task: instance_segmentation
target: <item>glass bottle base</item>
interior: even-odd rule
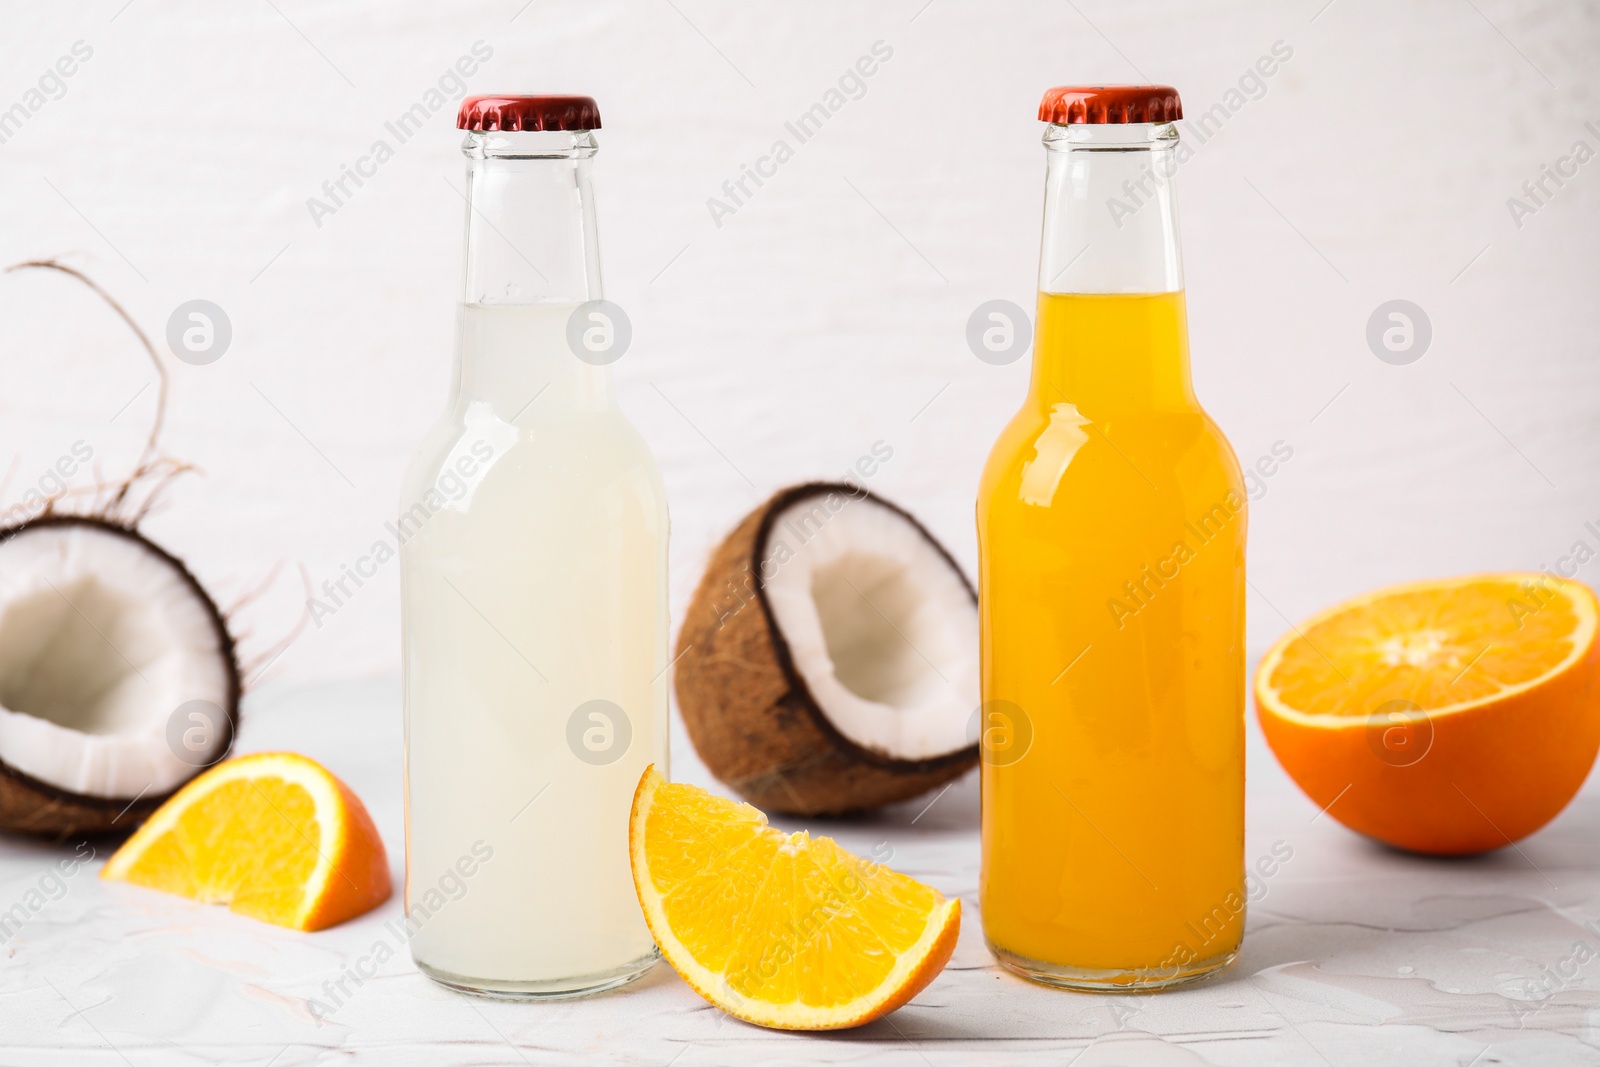
[[[414,961],[419,970],[436,983],[458,992],[493,999],[527,1001],[548,1001],[570,999],[597,994],[629,984],[650,972],[661,958],[659,951],[652,947],[651,952],[645,956],[618,967],[603,971],[564,979],[523,981],[471,978],[436,969],[419,960]]]
[[[1237,958],[1237,947],[1219,955],[1181,965],[1121,970],[1103,970],[1080,968],[1035,960],[1003,948],[985,939],[990,951],[1005,969],[1027,980],[1057,988],[1096,993],[1149,992],[1169,989],[1199,981],[1224,969]]]

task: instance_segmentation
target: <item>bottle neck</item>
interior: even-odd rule
[[[1039,280],[1040,297],[1032,392],[1047,409],[1065,400],[1086,415],[1151,408],[1180,409],[1195,407],[1189,372],[1186,318],[1174,191],[1178,134],[1173,123],[1051,125],[1045,136],[1047,172]]]
[[[566,326],[571,312],[579,305],[603,296],[591,171],[597,147],[592,131],[476,131],[468,133],[461,149],[468,160],[462,321],[458,350],[458,400],[465,404],[488,402],[503,419],[528,409],[531,398],[578,400],[584,407],[607,405],[610,395],[610,369],[579,359],[568,344]]]
[[[576,304],[603,297],[591,173],[598,146],[591,131],[518,131],[514,132],[469,132],[461,150],[468,157],[466,244],[463,301],[470,304]]]

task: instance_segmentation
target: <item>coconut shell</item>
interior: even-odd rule
[[[160,795],[114,798],[75,794],[36,779],[0,760],[0,830],[62,840],[81,836],[128,832],[140,825],[185,782]],[[94,516],[56,514],[30,520],[0,529],[0,543],[28,529],[44,526],[86,525],[139,542],[143,548],[171,566],[208,610],[228,672],[229,686],[225,711],[230,723],[227,744],[212,763],[219,762],[230,752],[238,731],[241,681],[234,642],[220,609],[184,564],[130,526]],[[207,767],[195,766],[191,779]]]
[[[30,777],[0,761],[0,829],[59,840],[84,836],[131,831],[147,819],[172,793],[141,797],[131,803],[126,799],[74,795]]]
[[[899,760],[865,748],[844,737],[822,712],[794,665],[768,605],[761,570],[762,555],[776,517],[798,500],[831,494],[873,501],[906,517],[939,551],[959,576],[960,570],[946,551],[909,514],[857,486],[840,483],[809,483],[782,490],[747,516],[715,550],[690,604],[678,639],[675,684],[680,711],[691,739],[705,764],[720,781],[763,810],[806,816],[847,814],[906,800],[953,780],[978,764],[977,744],[928,760]]]

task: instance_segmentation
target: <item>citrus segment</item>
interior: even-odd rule
[[[1265,693],[1275,698],[1281,711],[1306,715],[1365,715],[1371,700],[1405,699],[1430,712],[1475,703],[1542,679],[1580,655],[1594,635],[1595,621],[1586,588],[1574,584],[1564,593],[1545,575],[1494,575],[1384,590],[1342,605],[1292,632],[1263,664]]]
[[[1352,828],[1397,846],[1429,853],[1462,854],[1503,847],[1540,828],[1565,806],[1589,772],[1600,744],[1600,709],[1594,688],[1600,651],[1596,638],[1600,606],[1588,586],[1544,574],[1509,572],[1427,581],[1382,589],[1345,602],[1293,628],[1263,658],[1255,678],[1258,713],[1266,738],[1288,773],[1318,805]]]
[[[718,798],[697,787],[667,782],[651,767],[636,791],[630,833],[634,881],[644,913],[663,955],[695,990],[728,1013],[759,1025],[787,1029],[833,1029],[863,1024],[901,1006],[928,984],[950,958],[959,929],[959,902],[888,868],[856,857],[829,839],[779,832],[754,807]]]
[[[263,753],[226,761],[190,782],[152,815],[107,862],[100,875],[209,903],[227,904],[235,913],[305,931],[325,928],[369,910],[389,897],[391,888],[386,851],[371,819],[358,798],[340,781],[311,759],[288,753]]]

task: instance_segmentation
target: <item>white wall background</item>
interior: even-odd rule
[[[599,180],[608,295],[631,311],[635,346],[617,368],[624,404],[660,455],[672,501],[674,602],[680,614],[710,547],[741,515],[777,486],[839,472],[881,438],[895,454],[871,485],[916,513],[972,568],[972,499],[984,454],[1026,387],[1027,363],[985,366],[964,345],[968,313],[993,297],[1032,307],[1043,163],[1034,111],[1043,88],[1064,82],[1161,80],[1179,86],[1192,116],[1215,104],[1277,40],[1294,55],[1183,169],[1180,190],[1197,388],[1247,464],[1281,439],[1295,450],[1252,509],[1250,643],[1256,653],[1294,618],[1376,583],[1472,569],[1551,566],[1600,521],[1600,362],[1594,358],[1600,161],[1589,162],[1518,228],[1506,201],[1581,140],[1600,151],[1599,15],[1593,5],[1518,0],[986,3],[957,0],[756,4],[703,0],[519,0],[442,4],[104,1],[82,5],[3,4],[0,109],[19,101],[80,40],[93,56],[0,147],[0,262],[55,255],[92,273],[158,338],[176,305],[199,296],[226,309],[235,338],[220,362],[199,368],[174,361],[168,450],[203,467],[145,527],[228,600],[280,562],[303,563],[319,584],[380,538],[412,447],[443,404],[449,371],[463,214],[453,101],[319,229],[305,205],[479,39],[494,50],[470,91],[588,91],[604,111]],[[61,278],[0,275],[0,465],[15,464],[0,502],[10,504],[79,439],[114,476],[132,459],[153,410],[152,370],[110,317]],[[397,572],[392,564],[343,610],[303,636],[268,673],[287,682],[398,669]],[[720,229],[705,203],[881,39],[894,53],[856,99]],[[1363,340],[1368,315],[1392,297],[1418,302],[1433,322],[1432,348],[1409,367],[1380,363]],[[259,650],[300,610],[298,582],[289,577],[242,618]]]

